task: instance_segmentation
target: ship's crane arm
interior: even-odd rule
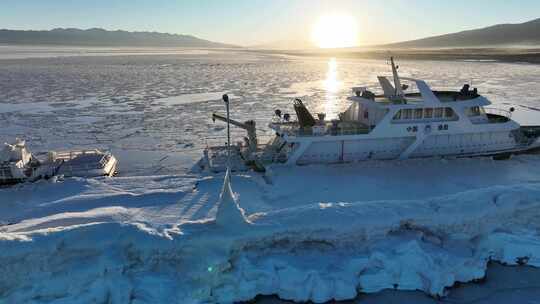
[[[254,128],[254,126],[250,126],[250,122],[252,121],[247,121],[244,123],[231,119],[229,119],[229,123],[240,128],[247,130],[251,128]],[[213,121],[218,120],[225,122],[227,122],[227,118],[224,116],[214,113],[213,112],[212,117]]]
[[[248,135],[248,143],[249,151],[252,156],[256,152],[257,148],[256,126],[255,121],[251,120],[245,121],[243,123],[232,119],[228,119],[224,116],[214,113],[213,112],[212,117],[213,121],[217,120],[225,122],[229,122],[231,124],[235,126],[243,129],[247,131]]]

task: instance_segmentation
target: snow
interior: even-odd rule
[[[217,211],[215,217],[216,224],[220,226],[224,229],[245,229],[247,224],[251,224],[249,220],[246,217],[245,210],[240,207],[234,194],[231,185],[231,170],[227,169],[225,174],[223,186],[220,194]]]
[[[114,303],[121,303],[128,298],[144,303],[175,300],[187,303],[230,302],[251,299],[260,294],[275,294],[284,299],[320,302],[353,298],[360,292],[372,293],[386,289],[421,290],[433,295],[445,295],[456,282],[466,282],[484,277],[488,261],[540,266],[540,238],[536,219],[540,208],[539,173],[528,169],[540,160],[540,155],[522,155],[507,161],[493,161],[489,159],[427,160],[381,163],[376,162],[327,167],[311,166],[296,168],[276,167],[272,168],[272,185],[255,173],[233,175],[229,184],[223,176],[203,175],[181,176],[149,176],[67,180],[55,182],[43,182],[0,190],[2,222],[13,224],[0,227],[0,259],[2,295],[11,302],[28,302],[36,298],[70,302],[110,299]],[[324,190],[305,191],[307,185],[325,180],[327,189],[340,189],[332,200]],[[387,176],[384,194],[372,183],[380,178],[369,174],[383,170]],[[442,188],[420,187],[421,180],[414,181],[423,174],[430,182],[437,178]],[[399,172],[410,172],[406,181]],[[421,172],[413,172],[419,165],[423,165]],[[409,191],[403,190],[411,180]],[[448,172],[443,177],[436,172]]]
[[[223,141],[224,127],[211,122],[209,114],[223,110],[222,92],[230,93],[233,118],[246,119],[254,117],[261,129],[271,117],[274,107],[289,108],[288,96],[306,95],[313,112],[342,109],[351,86],[376,83],[375,75],[388,68],[381,62],[364,60],[337,60],[337,71],[328,72],[328,61],[236,52],[217,54],[194,54],[42,58],[3,60],[0,71],[0,140],[7,141],[17,136],[25,138],[33,151],[92,147],[111,150],[120,160],[120,176],[88,179],[62,178],[0,189],[0,298],[9,303],[80,303],[99,302],[122,303],[224,303],[254,299],[258,295],[277,295],[283,299],[318,302],[352,299],[360,293],[373,293],[388,289],[419,290],[434,296],[452,295],[454,284],[484,278],[490,260],[512,265],[525,264],[540,267],[540,225],[537,220],[540,209],[540,155],[520,155],[502,162],[487,158],[465,159],[428,159],[287,168],[276,164],[264,175],[252,172],[218,175],[190,171],[208,137]],[[502,108],[512,105],[532,122],[537,122],[538,90],[529,85],[539,81],[539,66],[495,63],[400,62],[404,75],[423,78],[441,88],[458,86],[472,75],[475,84]],[[234,137],[244,135],[234,129]],[[457,83],[444,83],[447,78]]]

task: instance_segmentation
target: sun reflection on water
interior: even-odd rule
[[[331,58],[328,62],[328,69],[326,75],[326,79],[323,81],[323,85],[326,92],[324,108],[324,113],[326,113],[327,119],[332,119],[337,117],[338,93],[343,83],[338,79],[338,63],[336,58]]]

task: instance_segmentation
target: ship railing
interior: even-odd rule
[[[102,154],[102,156],[98,162],[89,164],[87,163],[75,164],[63,163],[64,171],[71,173],[78,171],[84,171],[97,170],[102,169],[106,167],[107,163],[110,159],[111,155],[110,153],[104,153],[96,149],[91,150],[64,151],[56,152],[55,156],[57,160],[60,160],[66,162],[76,158],[83,155],[95,155]]]
[[[4,166],[0,167],[0,180],[7,180],[13,178],[11,171],[11,168],[8,166]]]
[[[103,153],[96,149],[91,149],[93,150],[83,150],[67,151],[63,151],[55,152],[55,155],[57,159],[66,160],[70,160],[82,155],[92,155],[101,153]],[[103,154],[106,155],[106,154],[107,153]]]
[[[280,128],[279,132],[284,135],[302,137],[306,137],[329,136],[352,135],[367,134],[371,131],[368,127],[344,128],[338,127],[340,128],[326,128],[320,131],[313,128],[304,128],[296,127],[294,128]]]
[[[212,149],[226,149],[227,143],[227,136],[215,136],[213,137],[206,137],[204,140],[204,147]],[[275,135],[257,135],[257,142],[258,140],[257,150],[263,149],[266,145]],[[242,140],[235,140],[231,139],[231,147],[234,149],[247,149],[246,142]],[[194,149],[199,149],[198,147]],[[199,148],[202,149],[204,148]]]
[[[263,163],[266,164],[277,162],[278,163],[283,163],[287,161],[287,155],[283,153],[272,153],[264,154],[266,153],[262,153],[258,155],[257,154],[257,159]]]

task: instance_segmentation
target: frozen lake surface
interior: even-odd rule
[[[193,51],[172,55],[113,55],[107,53],[101,56],[38,58],[3,60],[0,66],[0,140],[5,141],[18,136],[26,138],[34,151],[68,147],[84,147],[97,146],[110,149],[121,156],[120,169],[122,175],[140,175],[154,172],[167,173],[186,172],[208,142],[224,142],[224,124],[211,122],[211,112],[224,112],[224,107],[220,98],[223,93],[231,93],[233,117],[239,120],[255,119],[262,138],[275,109],[292,112],[292,97],[303,97],[313,113],[325,112],[330,118],[346,108],[351,86],[366,85],[373,88],[378,87],[376,76],[390,72],[386,62],[370,60],[346,60],[323,58],[297,58],[256,53],[215,51],[207,54],[197,54]],[[540,121],[539,97],[540,65],[474,62],[399,61],[402,75],[426,79],[434,88],[443,89],[448,88],[457,89],[470,82],[498,106],[505,108],[516,106],[515,117],[523,123],[532,124]],[[241,139],[245,131],[233,129],[234,135]]]
[[[209,119],[212,112],[224,112],[221,94],[229,93],[235,120],[255,119],[261,136],[269,135],[266,127],[276,108],[292,113],[292,97],[302,97],[313,113],[324,112],[331,118],[346,108],[351,86],[376,87],[377,75],[388,74],[388,65],[384,61],[320,58],[305,58],[236,51],[191,51],[163,53],[123,52],[75,55],[72,50],[44,50],[17,57],[4,48],[0,51],[0,105],[0,141],[10,141],[17,137],[25,137],[32,151],[94,147],[112,150],[120,160],[120,177],[39,182],[0,190],[0,297],[12,302],[59,303],[89,302],[136,303],[172,302],[203,303],[249,300],[260,294],[275,294],[285,299],[322,301],[352,299],[360,292],[371,293],[386,289],[419,290],[438,296],[447,295],[452,284],[483,278],[489,261],[540,266],[540,166],[540,155],[521,155],[504,162],[484,159],[439,160],[435,159],[289,168],[273,167],[266,178],[251,172],[233,176],[232,186],[251,223],[232,228],[221,227],[212,221],[216,214],[223,175],[209,175],[189,171],[208,142],[225,142],[225,126]],[[516,107],[515,118],[525,124],[540,125],[540,66],[491,62],[399,61],[402,76],[423,78],[436,89],[457,89],[470,82],[500,108]],[[240,139],[244,131],[233,129],[233,135]]]

